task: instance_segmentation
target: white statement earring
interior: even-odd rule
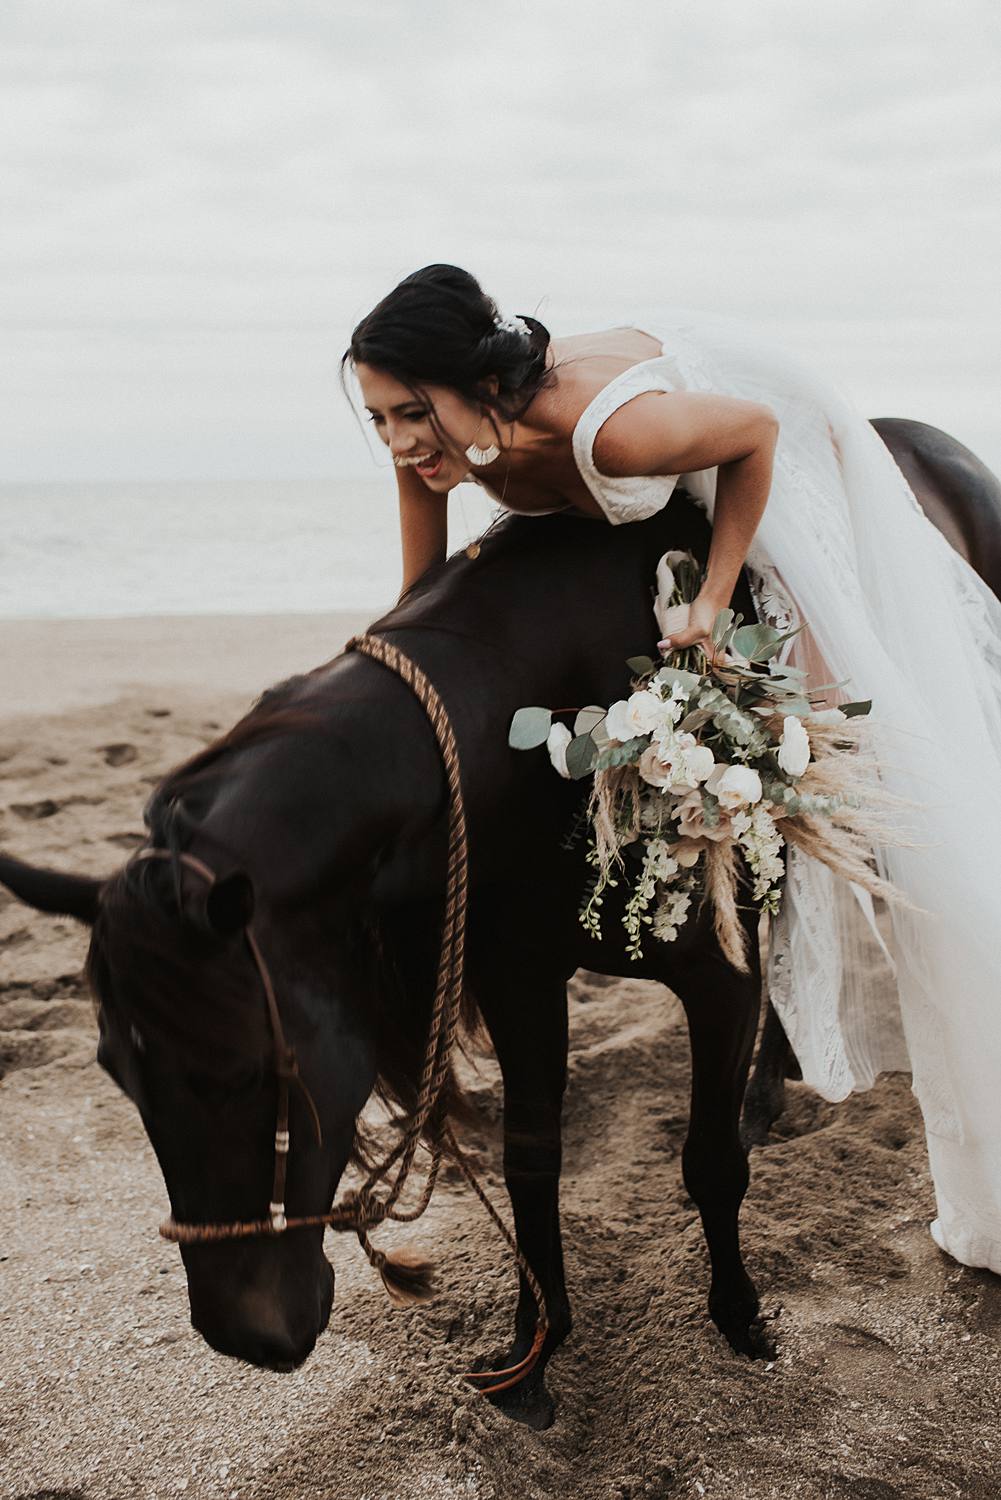
[[[493,443],[484,449],[474,444],[470,444],[465,450],[465,455],[471,464],[478,466],[485,466],[494,462],[500,453],[500,447]]]

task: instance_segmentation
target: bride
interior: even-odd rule
[[[679,482],[703,504],[714,526],[703,589],[669,640],[674,648],[702,642],[746,565],[761,617],[781,626],[806,622],[789,651],[814,688],[837,681],[845,698],[873,699],[881,780],[912,807],[909,847],[876,850],[879,871],[905,893],[912,906],[894,910],[892,940],[884,940],[866,895],[795,849],[789,849],[785,899],[769,948],[769,991],[808,1083],[832,1101],[869,1086],[883,1069],[910,1069],[923,1115],[937,1203],[934,1242],[964,1265],[1001,1268],[1001,604],[925,517],[880,437],[840,392],[734,323],[675,311],[637,317],[627,325],[554,340],[535,318],[503,318],[472,276],[453,266],[433,264],[407,277],[357,325],[344,359],[356,374],[371,421],[393,457],[399,486],[404,590],[446,553],[448,494],[464,479],[481,482],[506,509],[534,515],[564,508],[617,526],[663,509]]]

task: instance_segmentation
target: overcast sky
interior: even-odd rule
[[[404,273],[430,260],[452,260],[474,271],[507,312],[537,311],[556,333],[612,324],[639,307],[676,304],[742,314],[834,375],[868,413],[914,416],[948,428],[1001,469],[1001,16],[996,0],[669,0],[363,0],[4,0],[0,12],[0,95],[2,114],[0,472],[2,479],[284,477],[373,474],[373,461],[339,390],[337,363],[353,322]]]

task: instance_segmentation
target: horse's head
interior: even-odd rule
[[[274,1184],[279,1054],[260,969],[248,946],[246,927],[251,918],[277,998],[282,1032],[297,1061],[303,1087],[290,1086],[286,1208],[288,1217],[324,1213],[355,1147],[355,1121],[376,1080],[371,1007],[362,1003],[372,984],[373,946],[326,906],[322,922],[314,915],[255,910],[252,883],[238,871],[210,884],[195,871],[174,861],[131,863],[105,883],[51,875],[0,859],[0,879],[33,904],[79,916],[93,925],[87,968],[99,1009],[99,1063],[136,1105],[163,1172],[173,1219],[178,1225],[234,1224],[268,1219]],[[263,1366],[287,1371],[306,1359],[328,1320],[333,1300],[333,1271],[322,1250],[323,1229],[316,1227],[181,1245],[193,1324],[213,1348]]]

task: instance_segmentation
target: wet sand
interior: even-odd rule
[[[74,922],[31,914],[3,894],[0,909],[0,1489],[2,1497],[319,1497],[323,1500],[540,1500],[544,1497],[871,1500],[995,1497],[1001,1489],[1001,1283],[988,1273],[963,1270],[937,1252],[926,1231],[933,1209],[918,1113],[905,1076],[886,1077],[872,1093],[834,1108],[797,1085],[771,1145],[755,1153],[743,1222],[745,1249],[780,1351],[772,1367],[734,1356],[704,1315],[707,1269],[701,1230],[679,1176],[687,1109],[688,1049],[679,1003],[661,986],[580,974],[574,982],[562,1215],[576,1329],[549,1369],[557,1423],[541,1434],[507,1422],[458,1378],[476,1355],[503,1351],[512,1318],[516,1278],[487,1219],[461,1183],[445,1180],[427,1217],[410,1231],[382,1231],[379,1242],[434,1246],[440,1291],[427,1307],[394,1311],[349,1236],[327,1241],[338,1275],[332,1322],[305,1367],[289,1376],[260,1372],[214,1355],[190,1329],[178,1251],[156,1238],[166,1194],[135,1111],[94,1064],[94,1019],[81,976],[86,936]],[[142,837],[141,809],[153,781],[234,719],[268,682],[328,658],[363,620],[298,616],[235,620],[0,623],[0,846],[27,859],[97,874],[110,871]],[[472,1081],[484,1112],[469,1140],[500,1198],[496,1070],[486,1057]]]

